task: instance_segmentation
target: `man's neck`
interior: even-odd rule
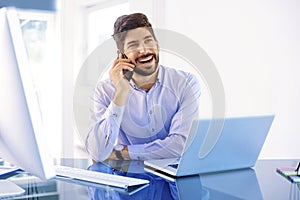
[[[136,75],[133,79],[134,82],[137,87],[146,91],[149,91],[155,83],[157,79],[158,73],[158,69],[156,72],[149,76],[145,76],[137,75],[136,73]]]

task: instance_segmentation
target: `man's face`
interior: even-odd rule
[[[154,38],[148,29],[144,27],[140,27],[132,30],[129,30],[126,35],[124,43],[124,52],[127,56],[133,63],[136,66],[134,70],[137,74],[144,76],[148,76],[156,72],[157,70],[159,58],[159,50],[157,41]]]

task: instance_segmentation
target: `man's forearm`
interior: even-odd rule
[[[120,106],[124,106],[126,103],[128,95],[128,92],[118,91],[116,91],[114,95],[113,101],[116,105]]]

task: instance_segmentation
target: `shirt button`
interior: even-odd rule
[[[152,132],[156,131],[154,130],[156,129],[152,128]]]
[[[115,117],[117,117],[119,116],[115,113],[113,113],[114,118]]]
[[[151,109],[149,113],[151,116],[153,112],[152,111]]]

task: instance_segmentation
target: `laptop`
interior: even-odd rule
[[[145,171],[147,171],[171,180],[177,177],[206,173],[247,168],[254,166],[262,148],[273,121],[274,119],[274,115],[266,115],[262,116],[233,117],[220,119],[197,119],[192,122],[189,135],[188,137],[181,157],[177,158],[150,160],[145,161]]]

